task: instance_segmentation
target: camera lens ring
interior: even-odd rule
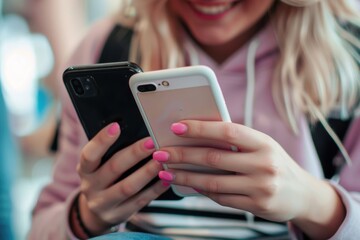
[[[78,78],[74,78],[70,80],[71,84],[73,88],[73,89],[77,95],[82,96],[80,95],[84,95],[85,91],[82,84],[80,79]]]
[[[141,92],[151,92],[156,90],[157,88],[158,87],[154,84],[141,84],[143,85],[138,85],[137,88],[138,91]]]

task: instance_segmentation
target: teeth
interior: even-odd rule
[[[226,11],[231,8],[232,4],[230,2],[229,4],[223,5],[214,6],[210,6],[198,5],[194,4],[194,8],[198,11],[204,14],[213,15],[215,15],[220,14]]]

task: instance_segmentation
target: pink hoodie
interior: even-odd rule
[[[324,176],[316,153],[305,116],[299,119],[300,127],[299,135],[294,135],[276,110],[271,93],[271,79],[278,55],[277,44],[272,30],[269,26],[255,36],[253,41],[241,48],[222,64],[218,65],[189,40],[185,44],[185,50],[191,55],[192,64],[207,65],[215,71],[222,90],[233,122],[246,124],[269,135],[279,142],[282,146],[296,162],[313,175],[320,178]],[[59,83],[62,90],[63,104],[62,121],[60,139],[60,146],[54,170],[53,179],[42,191],[34,211],[32,227],[28,239],[76,239],[70,229],[68,222],[70,206],[79,189],[80,180],[77,174],[76,169],[81,149],[86,144],[87,139],[73,107],[62,83],[61,77],[59,77]],[[340,183],[332,182],[342,198],[347,210],[346,219],[336,233],[331,239],[360,239],[360,181],[356,180],[360,173],[360,140],[358,136],[360,131],[360,118],[356,118],[352,125],[345,140],[345,145],[352,160],[352,166],[345,166],[340,175]],[[72,57],[68,66],[72,65],[89,64],[97,62],[105,40],[115,24],[112,20],[107,19],[96,23],[81,43]],[[297,232],[295,238],[301,235]],[[250,72],[253,66],[255,71]]]

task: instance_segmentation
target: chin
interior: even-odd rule
[[[203,34],[201,35],[197,34],[196,33],[194,37],[198,43],[205,46],[220,46],[225,44],[232,40],[232,37],[228,36],[230,37],[225,36],[222,34]]]

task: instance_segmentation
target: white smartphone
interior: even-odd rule
[[[197,139],[185,138],[177,136],[170,130],[171,124],[185,119],[194,120],[199,120],[222,121],[231,122],[230,116],[227,109],[224,98],[214,73],[209,67],[203,66],[191,66],[178,68],[147,72],[135,74],[130,78],[129,83],[131,90],[141,114],[157,149],[168,146],[192,146],[215,147],[225,149],[234,150],[234,148],[224,143]],[[164,164],[164,168],[170,168],[183,169],[196,172],[207,172],[223,174],[226,172],[220,170],[186,164]],[[184,196],[199,195],[194,189],[182,186],[172,185],[173,191],[178,195],[184,197]]]

